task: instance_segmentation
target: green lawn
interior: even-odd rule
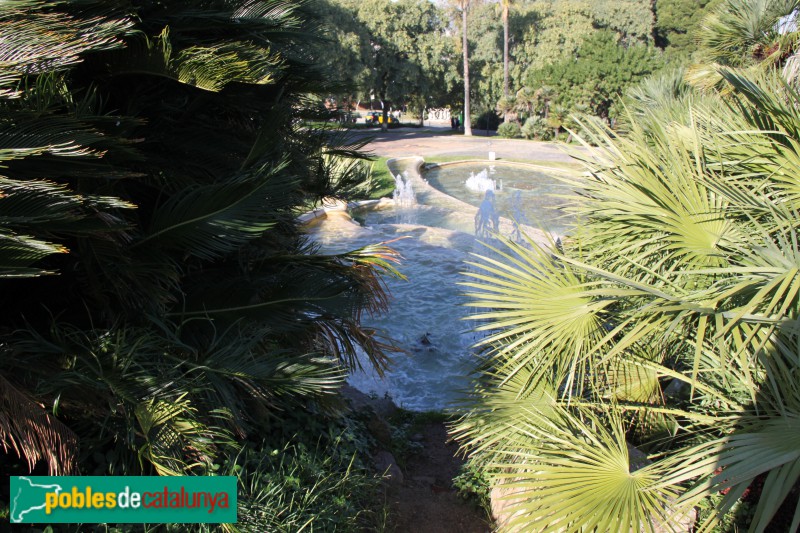
[[[374,190],[370,194],[369,199],[375,199],[390,196],[395,188],[394,178],[388,168],[387,161],[391,158],[385,157],[377,157],[372,163],[372,179],[376,186]]]

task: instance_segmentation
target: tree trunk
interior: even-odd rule
[[[469,0],[462,1],[462,32],[464,79],[464,136],[472,136],[470,112],[470,89],[469,70],[468,51],[467,28],[467,12],[469,5]]]
[[[385,92],[381,92],[380,97],[381,99],[382,121],[380,125],[382,131],[388,131],[387,109],[385,103],[386,95],[385,97]],[[384,76],[384,87],[385,85],[385,80],[386,76]]]
[[[504,34],[504,49],[503,53],[504,67],[503,92],[507,107],[508,104],[509,92],[509,8],[507,2],[504,2],[502,14]],[[508,110],[504,110],[504,123],[509,123],[509,114]]]

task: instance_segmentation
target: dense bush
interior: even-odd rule
[[[518,138],[522,137],[521,126],[516,122],[509,122],[507,123],[503,123],[499,125],[497,130],[498,136],[505,138]]]
[[[472,119],[472,125],[473,129],[482,130],[496,131],[502,121],[498,114],[494,111],[487,111]]]
[[[319,53],[316,22],[304,11],[305,3],[276,0],[190,2],[178,0],[48,2],[34,0],[3,6],[0,75],[0,408],[0,462],[5,474],[204,475],[215,473],[244,447],[258,456],[262,440],[275,450],[327,420],[321,413],[335,412],[346,370],[355,366],[357,346],[379,367],[385,362],[385,346],[359,324],[362,312],[380,310],[386,302],[377,273],[393,255],[382,247],[336,255],[319,255],[298,226],[296,215],[327,196],[344,196],[357,189],[365,173],[353,150],[336,135],[303,126],[303,119],[318,119],[323,111],[311,104],[314,94],[327,94],[326,76],[312,61]],[[295,463],[339,472],[352,458],[324,461],[336,448],[326,444],[307,460],[298,454]],[[296,432],[285,434],[292,413],[304,413]],[[315,481],[304,478],[298,490],[313,493]],[[237,468],[249,469],[253,455]]]
[[[548,126],[544,118],[538,115],[527,118],[520,131],[521,134],[527,139],[533,139],[545,141],[552,139],[553,129]]]
[[[575,112],[581,107],[585,113],[606,119],[610,117],[615,103],[621,100],[626,90],[645,77],[659,70],[663,65],[663,60],[654,48],[642,44],[638,45],[624,46],[619,42],[619,35],[609,31],[600,31],[587,37],[581,45],[575,57],[571,57],[538,69],[532,69],[527,72],[525,85],[535,90],[541,87],[547,87],[552,91],[551,104],[565,109],[565,116]]]

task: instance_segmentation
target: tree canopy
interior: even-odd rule
[[[588,111],[607,118],[628,87],[644,76],[667,66],[671,68],[688,64],[697,45],[688,35],[717,0],[686,2],[682,0],[635,0],[590,2],[585,0],[521,0],[509,2],[470,1],[467,34],[470,73],[470,97],[481,114],[493,109],[524,119],[530,108],[526,103],[515,107],[516,95],[521,92],[531,95],[544,88],[559,86],[557,104],[568,114]],[[426,0],[325,0],[318,8],[326,19],[330,40],[337,53],[322,54],[343,80],[348,77],[356,81],[358,92],[351,97],[362,100],[373,98],[389,100],[398,105],[411,105],[418,114],[426,107],[448,106],[461,109],[463,98],[458,89],[463,85],[462,46],[460,37],[463,23],[458,2],[430,2]],[[601,48],[591,56],[602,64],[602,71],[607,78],[597,90],[586,88],[591,83],[582,79],[581,69],[588,69],[586,75],[594,76],[588,64],[586,43],[595,43]],[[508,47],[508,95],[504,95],[504,49]],[[568,67],[570,60],[584,64],[576,70]],[[644,66],[648,58],[652,60],[651,69]],[[580,81],[572,86],[565,80]]]

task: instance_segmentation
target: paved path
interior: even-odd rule
[[[383,132],[376,130],[354,130],[350,133],[356,139],[372,138],[371,142],[365,148],[376,156],[399,157],[418,155],[423,157],[450,156],[488,158],[489,151],[494,151],[498,159],[542,161],[576,162],[566,151],[578,152],[581,148],[560,143],[541,142],[513,139],[503,139],[496,136],[485,136],[483,130],[473,130],[474,135],[470,137],[449,133],[449,128],[427,128],[421,129],[402,128]]]

